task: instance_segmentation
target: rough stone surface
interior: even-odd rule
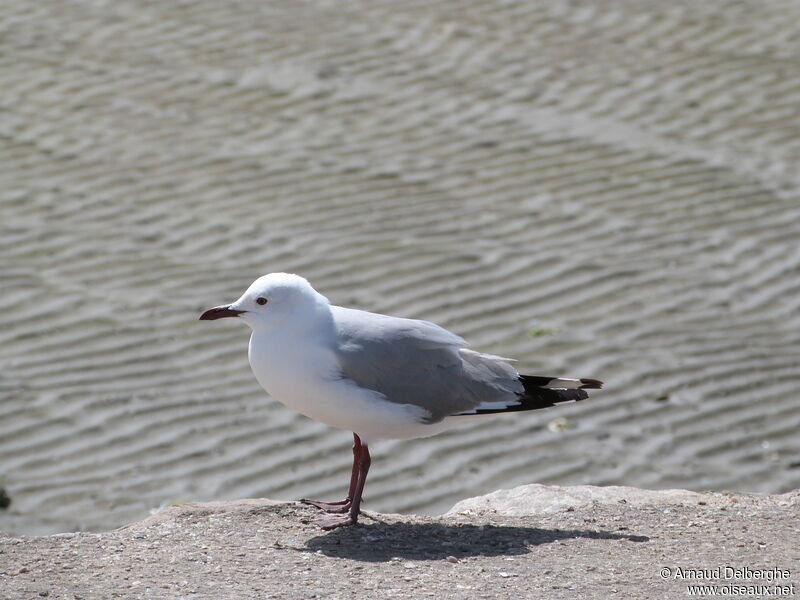
[[[647,490],[622,486],[573,486],[568,488],[538,484],[532,484],[509,489],[503,489],[483,496],[466,499],[456,504],[446,515],[475,514],[494,512],[508,516],[536,515],[546,513],[555,513],[602,504],[618,503],[636,505],[653,505],[694,504],[698,503],[720,505],[729,502],[729,496],[721,493],[699,493],[681,489],[663,490]],[[791,494],[773,497],[789,502],[795,497]]]
[[[304,505],[263,500],[177,505],[141,521],[110,532],[61,534],[43,537],[0,538],[0,596],[5,600],[54,599],[85,600],[115,598],[213,599],[316,598],[604,598],[686,598],[688,585],[780,585],[799,589],[800,553],[797,546],[800,490],[783,495],[699,494],[677,490],[658,492],[625,488],[527,486],[461,502],[449,514],[439,518],[366,513],[360,527],[323,532],[310,523],[317,511]],[[721,579],[676,578],[677,569],[721,569]],[[780,577],[768,583],[753,574],[780,568]],[[725,567],[752,570],[725,580]]]

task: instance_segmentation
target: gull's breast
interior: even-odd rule
[[[428,411],[416,405],[390,402],[379,392],[361,387],[350,379],[343,378],[339,363],[333,350],[321,344],[305,343],[301,340],[279,340],[271,336],[253,333],[250,340],[249,359],[252,370],[262,387],[276,400],[310,418],[334,427],[354,432],[365,439],[404,439],[432,435],[442,429],[435,424],[431,425],[422,423],[429,415]]]

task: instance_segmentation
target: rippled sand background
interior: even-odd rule
[[[232,300],[261,273],[283,269],[304,274],[335,303],[440,322],[485,351],[517,357],[522,371],[603,378],[608,389],[590,401],[549,411],[500,418],[424,440],[378,444],[365,498],[368,509],[437,513],[464,497],[522,483],[601,484],[775,492],[800,487],[800,118],[800,2],[723,1],[377,2],[174,2],[37,0],[2,4],[0,72],[0,326],[0,480],[14,503],[0,514],[0,530],[29,533],[108,528],[138,518],[165,501],[252,498],[341,497],[350,473],[350,435],[302,418],[265,397],[252,376],[246,359],[247,331],[241,323],[196,321],[201,309]]]

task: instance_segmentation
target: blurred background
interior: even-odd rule
[[[774,492],[800,487],[800,39],[800,2],[636,0],[518,2],[452,1],[171,2],[38,0],[3,3],[0,11],[0,482],[12,503],[0,512],[0,531],[33,534],[117,527],[169,502],[244,498],[342,497],[349,477],[351,435],[303,418],[267,397],[250,372],[246,354],[249,331],[242,323],[196,321],[202,309],[234,300],[256,276],[273,271],[300,272],[336,304],[434,321],[469,339],[475,349],[517,358],[523,373],[603,378],[607,389],[584,403],[486,421],[428,439],[377,444],[365,500],[365,509],[436,514],[464,497],[531,482]]]

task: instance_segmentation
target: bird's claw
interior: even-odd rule
[[[300,499],[301,503],[307,504],[330,513],[345,513],[349,511],[351,507],[351,500],[347,499],[340,501],[329,502],[307,499]]]

